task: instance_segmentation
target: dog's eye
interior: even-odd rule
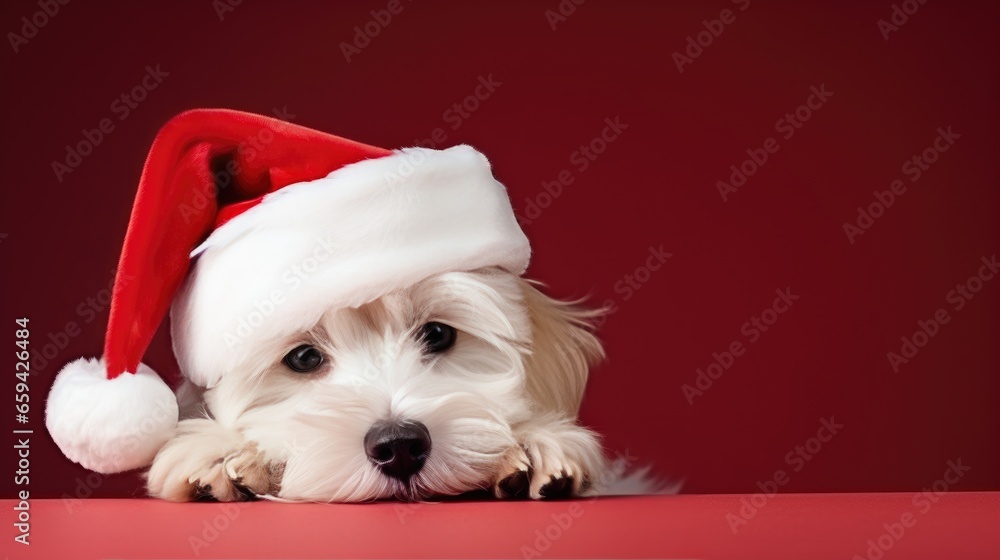
[[[304,373],[312,371],[319,367],[323,363],[324,359],[323,354],[317,349],[310,345],[301,345],[292,350],[284,357],[283,362],[291,369],[297,372]]]
[[[438,322],[429,322],[422,327],[420,333],[420,338],[425,347],[425,353],[440,353],[446,351],[454,345],[457,333],[455,328]]]

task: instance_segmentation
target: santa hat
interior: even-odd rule
[[[441,150],[415,148],[391,151],[355,142],[263,116],[227,110],[193,110],[175,117],[162,128],[151,147],[142,173],[116,275],[102,359],[76,359],[59,372],[47,400],[46,426],[65,456],[93,471],[112,473],[146,466],[175,431],[179,411],[173,391],[141,359],[169,309],[173,347],[183,374],[199,387],[211,388],[265,341],[306,330],[328,309],[358,306],[438,273],[496,267],[521,275],[526,267],[531,249],[514,216],[504,187],[494,179],[487,159],[468,145]]]

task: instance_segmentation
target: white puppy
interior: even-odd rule
[[[550,299],[521,277],[530,261],[531,247],[487,158],[473,147],[382,149],[253,114],[207,108],[182,113],[161,128],[147,158],[119,262],[102,359],[77,359],[60,370],[47,399],[46,426],[67,459],[106,474],[147,467],[150,494],[177,502],[206,496],[228,501],[264,494],[290,500],[353,502],[392,498],[417,500],[487,489],[498,497],[526,496],[534,499],[590,494],[606,484],[610,469],[596,435],[576,422],[590,366],[603,352],[588,323],[596,313]],[[141,359],[169,309],[174,353],[185,381],[176,393]]]
[[[522,278],[494,267],[475,271],[439,274],[362,306],[325,312],[313,327],[256,348],[212,389],[203,391],[189,384],[180,389],[182,416],[176,435],[157,455],[147,475],[150,494],[178,502],[207,496],[226,502],[263,494],[301,501],[358,502],[389,498],[417,500],[487,489],[499,498],[525,496],[535,499],[581,495],[596,492],[609,467],[596,434],[578,424],[577,415],[591,363],[603,356],[600,344],[590,331],[588,321],[596,313],[548,298]]]

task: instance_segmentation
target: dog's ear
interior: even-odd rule
[[[604,312],[582,308],[575,302],[564,302],[553,299],[540,292],[532,283],[523,280],[521,284],[532,327],[531,352],[526,361],[526,383],[528,392],[535,404],[545,411],[559,412],[570,417],[576,416],[580,406],[590,367],[605,356],[600,342],[592,333],[592,321]]]

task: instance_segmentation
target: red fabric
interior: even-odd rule
[[[126,372],[135,372],[190,265],[189,253],[215,228],[259,203],[263,196],[294,183],[318,179],[347,164],[388,155],[389,151],[258,115],[228,110],[190,110],[170,120],[159,132],[151,148],[142,173],[116,275],[104,350],[109,379]]]
[[[151,558],[338,558],[342,557],[435,558],[586,558],[654,557],[658,558],[843,559],[991,559],[1000,557],[1000,536],[995,527],[1000,514],[1000,493],[948,493],[937,496],[905,493],[871,494],[779,494],[767,500],[763,495],[691,495],[546,502],[465,502],[434,504],[389,503],[357,505],[284,504],[263,502],[230,504],[204,503],[178,504],[144,499],[36,500],[31,503],[31,546],[5,544],[13,558],[83,558],[106,557]],[[749,518],[734,534],[726,517],[741,515],[741,508]],[[4,499],[2,508],[9,512],[16,502]],[[906,528],[900,521],[906,513],[912,516]],[[754,510],[745,509],[751,501],[761,504]]]

